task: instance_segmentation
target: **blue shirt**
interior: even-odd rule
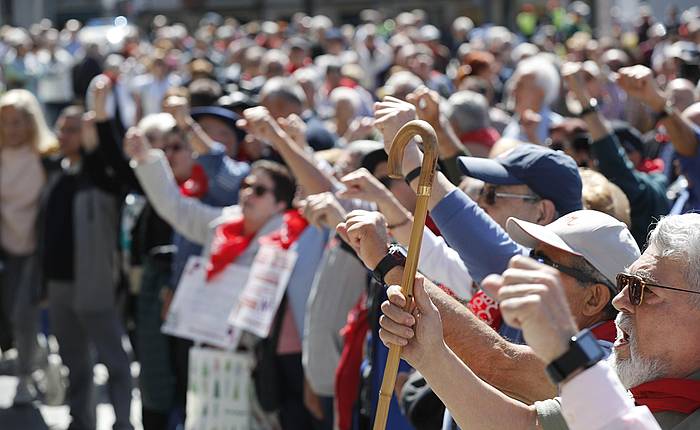
[[[444,197],[431,211],[431,217],[438,227],[449,246],[457,251],[475,281],[479,283],[490,274],[500,274],[506,269],[510,259],[515,255],[527,253],[527,249],[513,241],[504,229],[500,226],[470,198],[459,189],[455,189]]]

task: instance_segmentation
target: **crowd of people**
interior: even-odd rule
[[[0,369],[19,378],[14,404],[67,403],[73,430],[96,429],[94,367],[97,361],[109,370],[108,392],[115,414],[114,430],[133,429],[131,403],[135,382],[140,390],[142,427],[146,430],[182,428],[188,418],[192,348],[218,349],[213,344],[162,332],[192,257],[204,262],[202,285],[224,278],[232,266],[255,269],[269,252],[292,264],[264,336],[245,331],[232,352],[251,358],[249,426],[255,429],[368,429],[374,418],[389,346],[403,347],[387,425],[390,429],[609,429],[632,428],[690,429],[700,424],[700,229],[700,107],[700,8],[694,7],[658,23],[644,6],[635,25],[618,22],[604,32],[596,30],[585,2],[549,2],[546,11],[529,5],[519,13],[514,30],[461,17],[441,32],[420,9],[388,17],[373,9],[361,12],[359,25],[335,23],[327,17],[296,14],[288,21],[240,22],[208,12],[194,29],[157,15],[147,28],[127,27],[117,46],[90,37],[75,19],[58,30],[48,19],[29,28],[1,27],[0,50],[3,92],[0,98],[0,242],[1,246]],[[401,283],[416,205],[424,146],[416,137],[404,149],[401,180],[389,175],[388,154],[399,129],[416,118],[430,123],[437,135],[438,166],[430,195],[412,299],[401,292]],[[56,350],[66,371],[53,378],[48,357]],[[132,362],[139,363],[138,379],[132,380]],[[68,379],[64,396],[60,375]]]

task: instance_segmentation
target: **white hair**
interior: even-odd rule
[[[146,116],[139,121],[136,128],[144,134],[152,132],[166,133],[175,128],[177,124],[175,119],[170,113],[154,113]]]
[[[540,50],[537,46],[531,43],[521,43],[514,48],[511,53],[511,61],[516,64],[525,59],[533,56],[539,54]]]
[[[682,274],[686,281],[689,288],[695,291],[700,291],[700,213],[687,213],[682,215],[675,215],[664,217],[659,221],[649,235],[648,240],[648,246],[660,256],[680,263],[683,268]],[[700,299],[695,295],[690,299],[700,306]]]
[[[525,75],[531,75],[535,76],[535,83],[544,93],[544,105],[550,106],[555,101],[559,94],[560,84],[560,76],[556,67],[549,57],[541,54],[538,54],[520,61],[511,79]]]
[[[330,102],[335,106],[341,101],[349,101],[353,108],[355,113],[360,111],[362,102],[360,96],[357,91],[351,88],[345,87],[338,87],[330,92],[329,98]]]
[[[624,387],[628,389],[638,386],[646,382],[652,381],[664,377],[668,373],[669,361],[664,357],[642,357],[639,352],[638,343],[638,338],[635,326],[628,314],[621,312],[617,315],[615,322],[618,329],[618,338],[621,330],[628,334],[630,354],[628,358],[622,358],[618,357],[614,350],[612,354],[608,357],[608,362],[618,375]]]

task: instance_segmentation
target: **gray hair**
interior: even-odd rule
[[[490,126],[489,113],[489,105],[487,99],[481,94],[468,90],[464,90],[454,93],[448,100],[446,106],[445,113],[458,134],[461,134],[488,127]]]
[[[664,217],[659,221],[649,235],[648,240],[648,246],[654,250],[659,256],[680,262],[683,267],[682,274],[691,290],[700,291],[700,213],[687,213],[682,215],[675,215]],[[694,295],[691,299],[700,306],[700,298]]]
[[[526,58],[519,63],[510,82],[515,82],[514,78],[526,75],[531,75],[535,76],[535,83],[544,93],[544,105],[548,106],[552,104],[558,96],[560,87],[560,76],[556,67],[547,55],[538,54],[531,57]]]
[[[306,97],[300,85],[293,78],[279,77],[273,77],[265,83],[260,92],[260,99],[279,97],[289,102],[302,106],[306,103]]]

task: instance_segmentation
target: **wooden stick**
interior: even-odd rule
[[[429,199],[437,163],[437,137],[435,131],[427,122],[420,120],[414,120],[404,125],[397,133],[393,140],[389,154],[388,164],[389,176],[396,178],[403,178],[401,167],[405,148],[411,140],[417,135],[421,136],[424,150],[424,158],[422,163],[417,192],[417,200],[411,232],[407,256],[402,281],[402,292],[406,299],[405,311],[409,309],[413,302],[413,286],[417,268],[424,226],[427,215]],[[385,430],[391,399],[394,389],[401,353],[401,346],[392,345],[389,351],[379,395],[373,430]]]

